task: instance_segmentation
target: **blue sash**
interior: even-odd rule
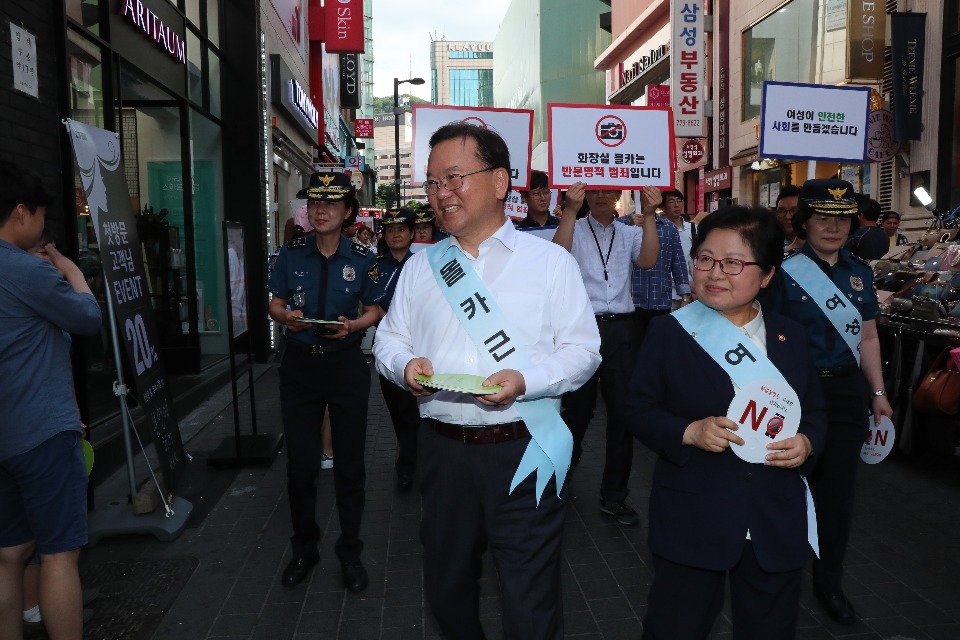
[[[821,310],[843,339],[860,365],[860,348],[862,325],[862,318],[856,307],[826,274],[806,255],[799,254],[791,257],[782,264],[783,271],[788,274],[802,287]]]
[[[510,338],[518,334],[472,267],[461,260],[462,252],[450,239],[445,239],[426,249],[428,259],[439,287],[461,325],[479,351],[481,358],[491,374],[506,368],[521,370],[534,366],[524,346]],[[558,412],[558,400],[544,399],[517,401],[515,407],[526,424],[532,438],[523,456],[510,486],[510,493],[533,472],[537,472],[536,499],[538,505],[549,479],[555,474],[557,495],[561,491],[570,465],[573,443],[572,435]],[[445,256],[450,248],[449,261]]]
[[[752,382],[767,379],[777,380],[790,387],[782,374],[763,352],[733,324],[717,311],[696,301],[675,311],[671,314],[705,352],[728,374],[736,386],[742,389]],[[815,508],[807,479],[801,475],[806,491],[808,542],[819,559],[819,547]]]

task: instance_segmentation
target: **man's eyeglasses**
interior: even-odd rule
[[[796,214],[800,210],[796,207],[788,208],[779,207],[775,210],[777,214],[783,216],[789,215],[792,216]]]
[[[530,197],[549,198],[551,197],[552,193],[550,189],[538,189],[534,190],[530,190],[528,193]]]
[[[745,261],[733,258],[717,259],[705,254],[699,254],[694,259],[694,268],[700,271],[708,272],[713,270],[715,264],[719,264],[722,272],[728,275],[739,275],[747,265],[760,265],[757,262]]]
[[[428,180],[423,183],[422,187],[427,196],[431,196],[435,195],[441,186],[448,191],[458,191],[463,185],[463,179],[468,176],[494,170],[495,166],[486,168],[466,174],[451,174],[446,176],[439,181],[435,180]]]

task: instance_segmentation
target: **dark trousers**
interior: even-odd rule
[[[638,347],[642,342],[646,334],[651,319],[658,316],[667,315],[671,313],[671,309],[646,309],[638,307],[634,311],[634,320],[637,332],[637,341]]]
[[[426,422],[419,432],[419,461],[423,508],[421,535],[426,598],[444,637],[459,640],[477,640],[485,637],[479,619],[479,586],[483,553],[489,545],[498,572],[502,606],[503,638],[507,640],[559,640],[563,635],[560,577],[561,536],[566,510],[566,489],[558,499],[555,479],[550,480],[537,507],[534,473],[509,493],[510,484],[530,438],[494,444],[466,444],[437,434]]]
[[[697,568],[675,563],[654,555],[655,576],[648,598],[648,612],[644,620],[643,640],[699,640],[707,638],[716,619],[723,607],[725,584],[729,575],[734,640],[787,640],[794,639],[799,607],[802,570],[769,574],[759,566],[751,543],[747,542],[742,556],[735,567],[725,572]]]
[[[335,547],[336,553],[342,562],[358,560],[363,546],[359,533],[365,500],[365,477],[364,456],[370,381],[370,372],[360,348],[358,344],[343,351],[319,355],[287,350],[279,367],[280,393],[287,457],[287,482],[293,530],[291,541],[295,557],[316,555],[321,532],[316,520],[316,485],[322,452],[321,429],[325,409],[329,407],[332,439],[336,460],[333,470],[334,483],[341,533]]]
[[[411,476],[415,473],[417,458],[417,437],[420,420],[417,400],[409,391],[398,386],[381,375],[379,377],[382,394],[390,415],[397,438],[398,448],[398,457],[396,463],[396,471],[398,475]]]
[[[860,461],[860,452],[868,430],[867,384],[861,372],[851,376],[821,378],[821,384],[826,402],[829,421],[825,445],[810,479],[811,490],[815,500],[820,552],[820,559],[814,558],[812,569],[815,584],[828,593],[839,593],[842,587],[843,563],[850,535],[853,514],[856,476]]]
[[[623,501],[628,495],[627,485],[632,465],[633,451],[633,440],[626,428],[625,402],[628,392],[628,382],[633,370],[637,346],[635,325],[630,317],[598,323],[601,340],[600,350],[602,362],[595,374],[580,388],[562,396],[563,419],[572,433],[574,442],[572,464],[576,466],[582,453],[582,441],[594,413],[598,386],[602,394],[607,412],[606,457],[600,492],[603,500]]]

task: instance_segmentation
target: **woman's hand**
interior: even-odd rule
[[[801,466],[813,452],[812,445],[807,437],[803,434],[799,434],[779,442],[774,442],[767,445],[767,449],[772,449],[777,451],[765,455],[766,465],[784,468],[795,468]]]
[[[730,447],[730,442],[743,446],[744,440],[734,433],[738,428],[735,422],[725,417],[712,416],[692,423],[684,431],[682,443],[686,445],[692,445],[709,452],[722,452]]]

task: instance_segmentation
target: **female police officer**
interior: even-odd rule
[[[825,448],[810,479],[816,506],[821,556],[813,562],[814,590],[832,617],[842,624],[854,624],[855,614],[841,587],[843,560],[850,532],[856,476],[860,450],[868,430],[867,399],[876,422],[892,413],[883,384],[879,343],[875,318],[879,313],[871,269],[867,264],[842,247],[857,223],[858,211],[851,183],[832,179],[807,180],[800,191],[799,210],[791,220],[798,238],[807,240],[803,248],[786,254],[781,272],[782,277],[762,303],[803,324],[809,334],[811,351],[827,404],[829,423]]]
[[[269,306],[270,317],[288,330],[286,348],[279,370],[281,404],[286,442],[288,489],[293,529],[292,544],[293,556],[281,579],[290,588],[305,579],[319,558],[317,546],[321,534],[315,518],[316,486],[322,452],[320,432],[324,411],[329,407],[334,448],[337,453],[334,479],[341,534],[335,547],[342,569],[344,585],[355,592],[367,587],[368,576],[359,558],[363,547],[359,532],[365,497],[364,449],[371,373],[359,346],[365,330],[379,320],[375,258],[368,248],[341,236],[342,224],[356,215],[358,204],[349,178],[344,173],[314,173],[309,186],[297,195],[308,200],[308,218],[316,232],[288,242],[280,251],[267,286],[273,296]],[[302,319],[337,321],[336,325],[303,322]]]

